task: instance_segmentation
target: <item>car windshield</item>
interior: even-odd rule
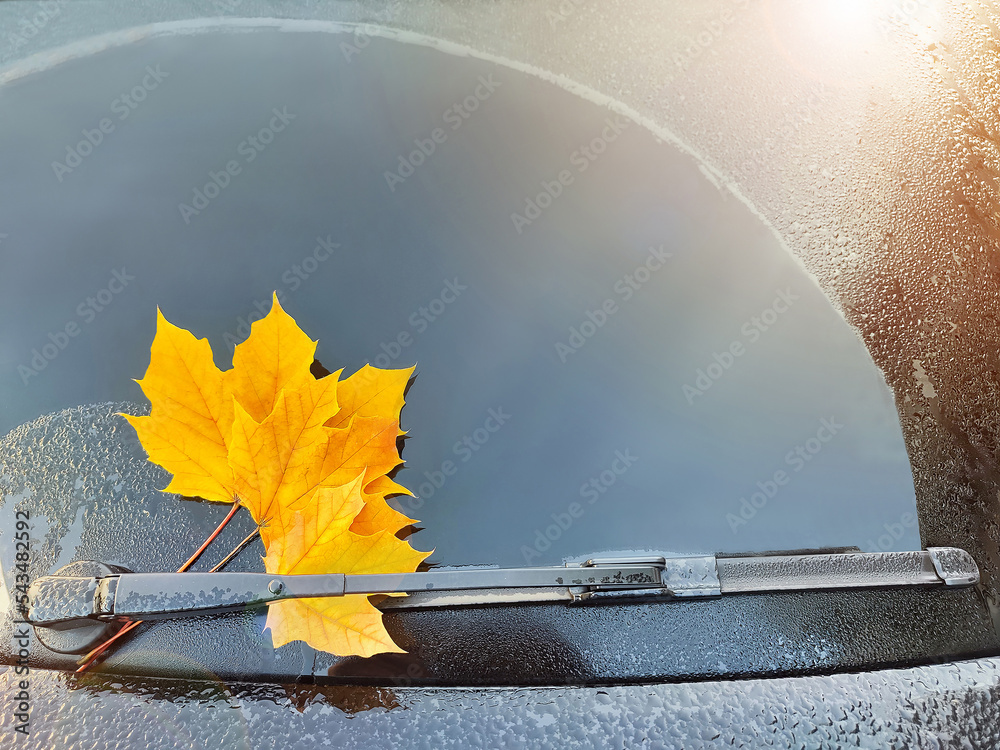
[[[272,292],[318,344],[317,358],[327,370],[417,367],[402,416],[405,466],[395,479],[415,494],[394,501],[424,528],[412,541],[440,564],[549,564],[600,550],[659,550],[687,554],[857,545],[867,551],[919,548],[913,482],[892,395],[858,335],[770,226],[703,164],[607,100],[534,71],[432,45],[418,35],[332,37],[320,32],[171,34],[121,44],[9,79],[0,88],[2,171],[0,178],[0,319],[0,434],[65,409],[106,402],[131,410],[146,402],[135,382],[148,365],[158,306],[170,321],[210,341],[219,367],[230,367],[233,348],[270,307]],[[25,489],[7,474],[0,489],[12,497]],[[153,514],[163,497],[134,498]],[[68,459],[85,475],[85,454]]]
[[[260,4],[251,0],[192,0],[186,4],[0,3],[0,89],[0,556],[3,662],[57,675],[85,664],[121,693],[137,678],[347,684],[354,698],[367,686],[587,686],[827,674],[913,666],[998,653],[997,288],[997,10],[988,4],[720,0],[714,3],[465,2]],[[432,553],[404,575],[342,565],[321,579],[275,572],[249,510],[239,510],[187,573],[174,573],[229,513],[229,505],[161,492],[170,479],[119,414],[149,408],[141,389],[160,312],[208,343],[223,370],[276,296],[318,348],[313,373],[414,367],[401,417],[403,466],[393,478],[413,493],[389,500],[418,523],[382,539]],[[314,599],[325,608],[354,595],[385,640],[366,647],[288,636],[268,618]],[[35,626],[26,656],[17,639],[25,617]]]

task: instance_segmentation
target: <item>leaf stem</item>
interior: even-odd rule
[[[237,496],[232,507],[227,515],[211,535],[205,541],[198,550],[196,550],[188,560],[179,568],[177,572],[185,572],[194,564],[209,545],[219,534],[233,517],[239,508],[241,501]]]
[[[107,649],[114,643],[123,637],[143,622],[142,620],[131,621],[118,631],[110,638],[89,652],[78,662],[80,665],[75,671],[75,673],[82,673]]]
[[[80,673],[84,671],[107,649],[114,643],[136,628],[143,620],[137,620],[128,623],[111,637],[83,656],[78,662],[79,666],[74,673]],[[219,535],[241,506],[241,499],[237,496],[228,514],[205,541],[178,570],[179,573],[187,571],[199,558],[215,538]],[[247,544],[252,540],[253,536],[259,533],[258,529],[238,545],[236,549],[210,572],[214,572],[227,563]]]
[[[256,538],[259,537],[260,531],[258,527],[236,546],[226,557],[210,570],[210,572],[217,572],[230,562],[248,545]]]

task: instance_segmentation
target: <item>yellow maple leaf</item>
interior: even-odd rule
[[[135,428],[151,460],[174,475],[165,491],[227,503],[238,493],[259,524],[270,516],[271,496],[261,503],[255,477],[235,476],[230,463],[235,460],[240,471],[249,472],[254,465],[245,438],[275,410],[281,393],[295,393],[295,424],[285,428],[287,441],[294,433],[294,445],[283,446],[288,458],[301,460],[304,447],[325,440],[329,451],[321,460],[325,473],[311,486],[301,487],[296,497],[306,497],[318,483],[340,484],[356,476],[359,468],[366,470],[364,490],[366,505],[355,531],[394,526],[396,531],[414,521],[385,503],[387,494],[411,494],[387,475],[402,462],[394,445],[405,386],[414,369],[384,370],[366,365],[348,379],[338,381],[341,371],[317,380],[310,372],[317,346],[281,307],[275,294],[270,313],[252,325],[250,337],[235,348],[233,369],[223,372],[216,367],[208,341],[170,323],[160,312],[146,377],[138,381],[152,405],[149,417],[124,415]],[[242,414],[239,429],[234,432],[236,413]],[[232,442],[235,433],[239,442],[235,457]]]
[[[418,552],[387,529],[366,536],[350,531],[351,522],[364,505],[360,476],[348,484],[335,487],[319,487],[309,505],[310,512],[296,512],[289,518],[283,534],[272,539],[265,561],[266,572],[274,574],[313,574],[333,572],[351,574],[412,572],[429,553]],[[339,597],[286,600],[269,604],[266,626],[271,630],[273,645],[277,647],[294,640],[300,640],[334,653],[367,656],[382,652],[401,652],[383,626],[381,612],[368,601],[368,596],[355,594]]]
[[[152,405],[149,417],[124,415],[135,428],[152,461],[169,471],[174,476],[165,491],[222,502],[232,502],[236,485],[227,459],[234,416],[234,399],[258,421],[271,412],[281,390],[315,380],[310,371],[316,346],[281,307],[275,294],[270,314],[253,324],[250,337],[235,347],[233,369],[223,372],[216,367],[208,339],[197,339],[189,332],[172,324],[157,310],[157,330],[151,349],[150,365],[144,378],[138,382]],[[335,387],[326,390],[328,401],[318,405],[326,419],[337,412]],[[330,376],[335,384],[340,372]]]
[[[315,380],[310,370],[315,358],[316,342],[308,337],[282,308],[275,293],[268,315],[252,324],[250,336],[234,348],[233,368],[224,374],[232,396],[254,420],[261,421],[273,410],[279,394],[285,389],[296,388]],[[330,408],[330,414],[336,414],[336,391],[332,389],[328,391],[333,400],[328,404],[317,404],[317,408]],[[340,372],[331,375],[335,384]]]
[[[406,386],[413,372],[413,368],[390,370],[364,365],[357,372],[340,382],[338,391],[340,410],[327,421],[327,427],[344,427],[353,416],[370,417],[377,417],[399,413],[403,406]]]
[[[174,475],[164,491],[216,501],[232,502],[235,487],[228,459],[228,440],[233,422],[233,399],[223,374],[215,365],[208,339],[196,339],[191,333],[172,324],[157,309],[157,329],[151,349],[150,365],[144,377],[137,382],[151,403],[150,416],[123,415],[135,429],[151,460]]]
[[[403,572],[412,571],[428,553],[418,552],[394,535],[414,521],[385,502],[387,495],[410,492],[389,477],[402,462],[397,447],[404,393],[414,369],[384,370],[367,366],[341,381],[342,370],[318,379],[311,372],[317,346],[282,309],[275,295],[269,314],[252,325],[250,337],[235,348],[232,369],[222,372],[215,366],[209,343],[168,322],[159,310],[149,369],[139,384],[152,403],[149,417],[124,415],[135,428],[150,460],[173,474],[166,491],[228,503],[236,495],[260,526],[269,572]],[[285,602],[268,618],[277,646],[300,637],[315,648],[343,655],[398,650],[381,625],[381,615],[363,595],[338,599]]]
[[[355,373],[339,383],[338,392],[340,410],[326,422],[327,427],[347,427],[352,417],[377,418],[387,415],[398,415],[404,404],[404,394],[414,368],[388,370],[365,365]],[[369,470],[364,488],[365,506],[350,528],[357,533],[371,533],[377,529],[392,527],[400,529],[414,521],[387,504],[384,499],[388,495],[402,494],[413,495],[409,490],[391,479],[388,471],[374,477]],[[399,429],[398,435],[406,434]]]
[[[325,402],[321,395],[334,375],[280,392],[273,411],[259,423],[237,404],[228,457],[234,474],[236,492],[258,522],[266,524],[261,532],[266,544],[275,530],[286,527],[285,519],[311,498],[318,487],[344,485],[359,477],[364,485],[388,473],[401,462],[396,447],[399,425],[396,417],[353,417],[346,427],[334,428],[325,426],[325,411],[316,406]],[[413,520],[386,505],[383,493],[366,493],[364,498],[372,508],[361,520],[364,527],[355,531],[390,529],[393,534]]]

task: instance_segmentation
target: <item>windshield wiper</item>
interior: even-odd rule
[[[50,576],[37,579],[29,589],[28,622],[39,625],[58,625],[84,618],[101,620],[120,618],[149,620],[209,614],[249,608],[287,599],[343,596],[352,594],[413,593],[434,590],[492,589],[502,587],[616,587],[639,588],[661,586],[660,571],[656,566],[627,564],[589,568],[546,567],[503,569],[494,568],[445,570],[401,574],[323,575],[275,575],[262,573],[130,573],[93,578]]]
[[[37,626],[62,630],[118,619],[151,620],[204,615],[258,607],[285,599],[384,593],[411,595],[386,601],[383,608],[445,606],[474,603],[568,600],[573,601],[610,596],[708,597],[749,592],[906,586],[969,586],[979,582],[979,569],[970,554],[955,548],[931,548],[926,551],[870,553],[854,552],[752,555],[748,556],[628,557],[593,558],[563,566],[511,568],[458,568],[399,574],[342,575],[275,575],[264,573],[125,573],[94,577],[53,575],[36,579],[29,589],[27,621]]]

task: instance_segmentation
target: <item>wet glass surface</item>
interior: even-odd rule
[[[599,135],[610,112],[525,75],[505,70],[501,87],[393,191],[384,179],[496,65],[440,54],[440,65],[375,38],[345,64],[302,40],[272,42],[160,39],[0,86],[0,434],[44,414],[53,416],[3,444],[41,443],[0,457],[0,504],[0,519],[30,505],[38,538],[34,573],[107,549],[145,561],[184,553],[149,542],[170,532],[182,547],[200,542],[201,528],[180,528],[183,515],[214,525],[222,508],[131,489],[163,480],[116,427],[98,435],[64,428],[113,407],[58,410],[112,398],[142,401],[133,383],[146,366],[156,303],[176,322],[210,338],[222,367],[251,314],[278,288],[332,369],[388,357],[387,364],[419,366],[402,422],[411,433],[402,480],[423,498],[417,547],[437,547],[434,561],[522,563],[525,546],[546,561],[610,546],[735,550],[831,543],[874,549],[918,547],[910,481],[891,397],[844,324],[822,298],[803,296],[690,406],[679,395],[776,295],[762,268],[789,284],[804,279],[742,202],[756,207],[860,333],[895,392],[914,469],[924,544],[955,544],[974,552],[985,578],[979,597],[996,601],[997,527],[996,41],[997,9],[991,2],[727,0],[690,4],[381,2],[279,5],[246,0],[183,3],[0,3],[0,45],[0,63],[113,29],[203,15],[290,16],[378,22],[426,33],[554,72],[671,132],[702,165],[630,126],[582,173],[570,156]],[[361,688],[252,687],[178,681],[165,688],[116,675],[84,684],[39,669],[31,674],[36,741],[78,746],[189,747],[194,737],[225,746],[270,747],[289,735],[311,744],[486,746],[517,734],[538,744],[657,742],[670,746],[755,745],[997,747],[995,663],[981,662],[804,679],[599,688],[424,690]],[[793,450],[815,435],[774,404],[790,408],[861,403],[803,470],[733,529],[728,520]],[[252,164],[237,147],[292,101],[318,117],[291,140],[277,136]],[[776,650],[814,658],[827,627],[807,630],[760,601],[744,622],[792,629]],[[176,209],[230,158],[243,170],[188,226]],[[519,234],[509,218],[565,167],[575,181]],[[662,242],[674,256],[626,303],[613,287]],[[623,304],[563,365],[556,348],[608,297]],[[106,116],[115,128],[61,183],[51,167]],[[418,336],[409,321],[459,273],[468,289]],[[589,506],[580,485],[601,476],[623,445],[639,459]],[[18,370],[73,321],[81,330],[27,386]],[[122,122],[115,101],[166,60],[168,77]],[[454,448],[500,406],[512,417],[463,463]],[[107,289],[120,270],[135,278],[94,319],[76,308]],[[355,254],[329,257],[291,289],[322,236]],[[536,542],[576,501],[586,510],[542,552]],[[215,630],[192,627],[157,665],[171,664]],[[966,625],[912,618],[931,641],[960,636]],[[287,645],[272,655],[309,671],[316,654]],[[645,629],[641,645],[617,653],[631,667],[634,654],[664,649]],[[102,538],[102,522],[136,509],[141,531],[124,522]],[[606,358],[612,353],[658,370],[663,381]],[[383,100],[360,107],[352,140],[347,109],[376,94]],[[161,624],[137,650],[171,642]],[[459,467],[439,488],[433,480],[446,459]],[[895,639],[903,624],[889,617],[876,629]],[[396,356],[390,341],[405,330],[414,340]],[[542,470],[579,475],[563,487]],[[458,512],[491,523],[459,526]],[[338,274],[371,270],[362,284]],[[0,527],[5,573],[12,553]],[[540,432],[526,445],[522,423]],[[494,301],[497,320],[478,308]]]
[[[545,564],[600,550],[635,549],[706,552],[856,545],[868,550],[919,548],[912,479],[891,394],[856,334],[762,221],[711,182],[696,161],[614,111],[522,72],[420,46],[373,38],[360,54],[348,56],[328,33],[257,33],[155,38],[97,54],[0,86],[0,230],[4,255],[0,292],[0,433],[59,409],[108,400],[143,400],[134,379],[146,370],[157,305],[171,321],[209,339],[221,368],[275,292],[308,334],[319,341],[318,358],[328,369],[417,366],[401,424],[409,432],[398,480],[417,494],[399,505],[425,527],[413,540],[439,563]]]
[[[418,748],[522,746],[542,747],[644,745],[678,748],[757,747],[864,748],[878,750],[887,747],[995,748],[999,740],[1000,666],[995,658],[954,664],[804,678],[582,688],[560,685],[533,689],[443,690],[409,688],[404,682],[392,689],[367,687],[273,686],[234,683],[139,680],[94,676],[78,679],[41,670],[34,675],[37,730],[31,741],[41,747],[82,748],[189,749],[193,743],[244,750],[280,747],[291,736],[299,747]],[[11,691],[15,677],[11,670],[0,671],[0,686]],[[14,731],[7,711],[0,716],[0,731]]]
[[[897,588],[729,594],[716,598],[672,599],[658,596],[590,600],[578,606],[564,602],[492,604],[387,610],[382,622],[405,654],[381,654],[368,659],[320,653],[299,640],[276,648],[263,609],[143,623],[98,665],[101,673],[202,680],[209,676],[224,680],[394,685],[402,678],[414,685],[483,686],[619,683],[826,673],[833,669],[856,670],[878,665],[912,665],[935,659],[995,653],[997,637],[974,589],[907,587]],[[72,559],[108,561],[134,571],[175,571],[228,511],[224,504],[184,500],[155,490],[167,481],[164,470],[144,460],[142,450],[116,413],[126,406],[120,402],[73,408],[17,428],[0,442],[0,528],[10,528],[28,512],[33,529],[28,579],[54,572]],[[60,639],[39,629],[27,651],[30,668],[74,670],[77,657],[49,651]],[[194,568],[209,570],[254,527],[249,514],[239,512]],[[264,549],[258,538],[225,569],[261,572]],[[11,606],[0,621],[0,644],[13,644],[3,659],[14,661],[18,611]],[[5,571],[22,573],[9,547]]]

